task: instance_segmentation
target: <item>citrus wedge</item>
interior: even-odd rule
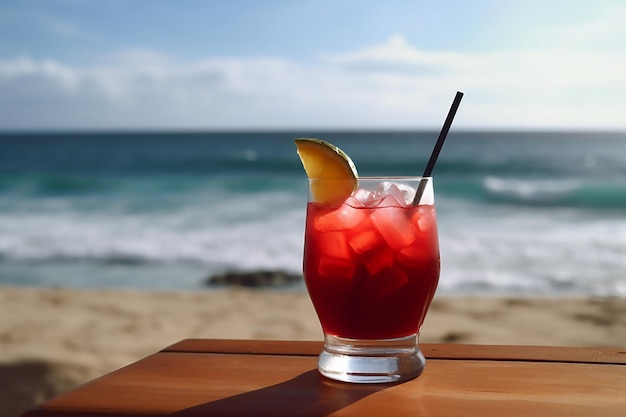
[[[336,146],[320,139],[308,138],[297,138],[295,142],[298,154],[308,178],[313,180],[311,184],[311,192],[314,201],[323,204],[332,204],[341,203],[347,199],[357,187],[358,174],[354,164],[348,155]]]

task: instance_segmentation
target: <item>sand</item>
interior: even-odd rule
[[[226,290],[199,292],[156,292],[18,288],[0,286],[0,415],[9,417],[16,416],[36,404],[88,380],[133,362],[184,338],[242,338],[296,340],[322,340],[322,333],[312,306],[305,293],[240,290]],[[441,342],[456,343],[618,347],[626,347],[626,298],[526,298],[504,297],[436,297],[420,336],[421,343]]]

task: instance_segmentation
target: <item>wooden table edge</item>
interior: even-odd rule
[[[254,355],[265,356],[265,362],[275,363],[282,359],[269,356],[282,356],[290,363],[307,361],[308,366],[314,366],[314,359],[322,349],[323,343],[319,341],[294,341],[227,339],[183,339],[139,361],[88,382],[74,390],[40,405],[25,413],[22,417],[88,416],[92,417],[123,416],[153,416],[167,414],[161,410],[137,410],[124,403],[118,408],[106,408],[90,405],[89,398],[102,398],[112,392],[119,392],[117,380],[126,380],[126,387],[134,387],[140,393],[125,399],[133,404],[140,399],[150,402],[145,391],[153,381],[152,377],[157,373],[162,376],[172,370],[162,365],[176,359],[173,363],[206,359],[210,361],[228,361],[227,356],[233,355],[233,363],[240,363],[242,356],[249,356],[245,360],[258,362]],[[526,365],[512,362],[553,362],[560,370],[569,369],[572,375],[583,375],[591,370],[589,366],[579,367],[580,363],[593,365],[596,382],[599,374],[605,375],[609,369],[613,379],[626,375],[626,349],[540,346],[447,344],[424,344],[420,346],[428,359],[437,362],[448,369],[457,369],[456,365],[445,364],[446,361],[472,362],[475,367],[477,361],[508,361],[514,369],[525,369]],[[615,385],[604,393],[613,401],[607,415],[622,415],[614,413],[623,402],[623,397],[615,397]],[[531,364],[536,379],[537,372],[548,377],[555,368],[551,366],[536,366]],[[174,382],[177,389],[184,385],[183,379],[174,373],[173,380],[164,385],[162,380],[157,386],[171,387]],[[499,391],[478,391],[477,395],[484,400],[484,395],[488,396]],[[496,364],[483,364],[482,369],[496,370]],[[238,393],[222,398],[228,400],[247,393]],[[300,385],[296,393],[302,394],[307,388]],[[258,396],[258,389],[249,392]],[[293,389],[286,396],[294,395]],[[485,415],[502,415],[490,413]],[[195,374],[196,382],[199,375]]]
[[[464,360],[521,361],[601,364],[626,365],[626,348],[545,346],[507,345],[444,344],[420,344],[421,349],[427,359]],[[317,356],[324,345],[321,341],[254,340],[244,339],[184,339],[165,348],[160,352],[195,353],[203,353],[298,356]]]

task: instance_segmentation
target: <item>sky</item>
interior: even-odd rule
[[[626,1],[584,0],[449,0],[444,2],[413,0],[263,0],[179,0],[1,0],[0,9],[0,131],[61,130],[165,130],[336,129],[440,129],[456,91],[466,93],[453,126],[466,129],[575,129],[626,130]]]

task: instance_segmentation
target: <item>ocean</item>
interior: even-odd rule
[[[301,273],[307,182],[293,143],[294,137],[318,137],[338,145],[351,156],[361,175],[421,175],[439,132],[380,132],[282,131],[274,132],[38,133],[0,134],[0,284],[43,287],[106,288],[128,288],[144,290],[207,290],[206,277],[228,271],[277,270]],[[439,226],[442,268],[438,294],[502,294],[551,296],[574,295],[626,296],[626,133],[588,132],[461,132],[451,130],[433,173]],[[305,291],[301,284],[290,290]]]

